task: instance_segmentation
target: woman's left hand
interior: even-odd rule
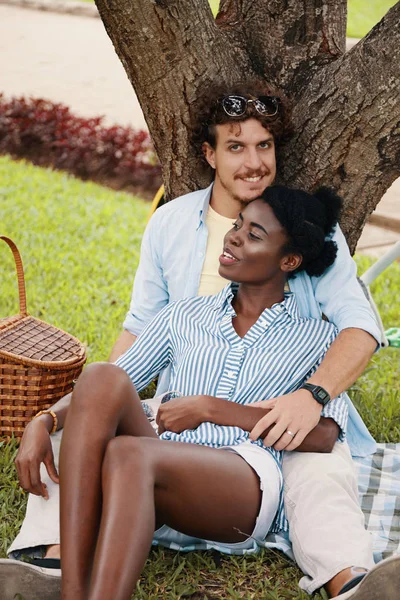
[[[196,395],[194,396],[179,397],[169,400],[166,404],[161,404],[158,410],[156,419],[158,426],[158,433],[162,433],[168,431],[179,433],[187,429],[194,429],[199,426],[202,422],[207,421],[208,407],[211,396]]]

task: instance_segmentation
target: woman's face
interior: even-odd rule
[[[269,205],[259,199],[252,202],[244,209],[235,222],[233,228],[225,235],[223,252],[219,258],[219,274],[226,279],[240,283],[247,283],[262,284],[277,278],[282,281],[283,271],[287,271],[284,265],[288,256],[284,254],[283,249],[288,240],[286,231],[275,216],[273,211]]]

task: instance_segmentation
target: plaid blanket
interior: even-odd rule
[[[360,502],[365,518],[366,527],[373,537],[373,547],[375,563],[393,554],[400,554],[400,443],[377,444],[377,452],[365,458],[355,458],[354,461],[357,471]],[[283,532],[276,534],[272,533],[267,536],[264,547],[281,550],[294,561],[294,558],[288,534]]]
[[[354,460],[357,470],[360,501],[365,518],[366,527],[373,535],[374,558],[377,562],[395,553],[400,553],[400,443],[389,443],[385,444],[378,444],[376,453],[365,458],[358,458]]]

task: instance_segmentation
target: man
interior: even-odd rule
[[[275,148],[287,131],[287,114],[284,99],[265,98],[266,90],[246,87],[229,90],[212,90],[203,97],[204,112],[199,115],[194,143],[203,151],[206,160],[215,173],[212,187],[178,198],[155,213],[144,235],[140,264],[136,275],[130,310],[124,322],[124,330],[114,347],[110,358],[114,360],[130,347],[145,325],[165,304],[185,296],[215,294],[226,284],[218,275],[218,257],[224,235],[244,205],[259,196],[262,190],[273,183],[276,175]],[[338,449],[331,456],[287,453],[284,462],[286,512],[290,525],[290,535],[296,560],[307,576],[302,579],[301,586],[311,593],[324,584],[332,597],[344,592],[372,566],[370,542],[364,531],[357,498],[357,490],[349,458],[337,443]],[[356,269],[342,235],[339,231],[334,235],[339,247],[339,258],[326,276],[319,278],[297,277],[290,283],[305,316],[319,316],[323,313],[339,328],[340,333],[320,367],[309,381],[335,397],[351,386],[364,369],[380,340],[380,334],[356,279]],[[278,449],[294,450],[320,419],[321,407],[308,390],[301,390],[266,403],[272,409],[254,429],[254,438],[275,423],[264,442]],[[350,402],[350,428],[348,438],[354,456],[374,452],[375,445]],[[349,596],[364,598],[368,578],[363,585],[348,591]],[[163,392],[168,386],[165,375],[158,387]],[[346,508],[338,495],[346,497]]]
[[[196,138],[197,145],[202,147],[206,161],[216,173],[211,187],[179,198],[161,208],[154,214],[144,235],[140,263],[136,276],[130,311],[124,323],[124,330],[110,356],[113,361],[131,345],[147,323],[167,303],[186,296],[216,294],[226,283],[218,275],[218,259],[224,235],[245,205],[259,196],[265,188],[273,183],[276,173],[275,149],[285,133],[287,116],[284,99],[269,96],[265,90],[248,86],[218,93],[212,89],[204,99],[205,112],[200,112]],[[295,559],[306,575],[300,585],[310,593],[324,585],[332,597],[372,600],[375,588],[379,585],[380,599],[390,599],[396,560],[386,562],[366,574],[374,566],[370,538],[364,528],[362,514],[358,504],[357,486],[347,445],[337,443],[332,454],[286,452],[283,464],[285,483],[285,507]],[[271,409],[252,431],[255,438],[270,427],[265,443],[279,449],[294,451],[319,421],[323,403],[343,392],[362,372],[380,340],[380,333],[355,277],[356,270],[341,231],[336,231],[334,238],[338,246],[338,256],[334,265],[320,278],[299,275],[290,284],[303,315],[320,318],[323,314],[336,325],[340,332],[319,368],[307,382],[313,386],[272,400],[266,399],[265,407]],[[348,441],[353,454],[362,456],[374,452],[375,444],[351,403]],[[13,551],[40,544],[57,544],[59,539],[54,535],[30,537],[24,534],[25,523],[21,533],[11,547]],[[46,427],[50,431],[53,425],[51,415],[43,415],[31,424],[27,438],[31,439]],[[168,388],[168,372],[160,380],[159,392]],[[46,495],[46,491],[36,485],[35,493]],[[50,461],[46,458],[52,478],[56,480]],[[172,401],[164,410],[175,410]],[[63,407],[57,415],[63,423]],[[56,547],[47,552],[47,556],[58,551]]]

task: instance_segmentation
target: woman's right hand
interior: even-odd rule
[[[40,466],[43,461],[45,465],[49,476],[52,481],[59,484],[59,477],[54,463],[54,459],[50,436],[45,420],[41,416],[29,423],[25,429],[20,445],[15,462],[20,485],[25,491],[42,497],[48,499],[48,490],[46,484],[41,481],[40,472]]]

